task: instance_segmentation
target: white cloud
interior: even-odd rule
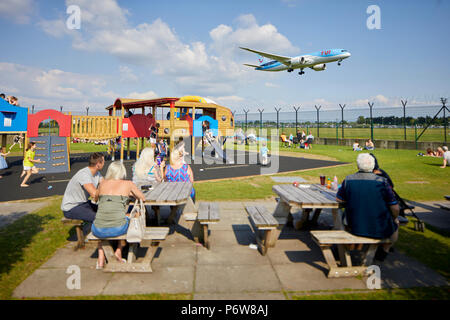
[[[232,95],[243,83],[256,81],[264,76],[242,66],[240,59],[253,59],[252,55],[239,51],[238,46],[250,46],[264,50],[268,50],[285,53],[299,51],[295,46],[270,23],[259,25],[255,17],[250,14],[239,16],[233,25],[228,26],[223,24],[216,27],[209,33],[211,41],[207,43],[196,41],[189,43],[183,42],[174,29],[161,19],[157,19],[150,23],[142,23],[135,26],[131,26],[127,18],[128,11],[120,7],[115,0],[101,0],[97,1],[83,0],[66,0],[67,5],[77,4],[81,9],[81,29],[76,32],[70,32],[73,38],[72,44],[75,49],[94,52],[102,52],[113,56],[123,63],[130,66],[149,67],[155,75],[172,80],[179,92],[189,94],[227,96]],[[53,22],[46,24],[42,21],[41,28],[51,36],[60,36],[62,32],[49,27],[57,24]]]
[[[129,67],[125,66],[119,66],[120,81],[123,82],[135,83],[138,82],[138,78]]]
[[[61,105],[73,110],[88,105],[98,108],[102,110],[119,96],[118,94],[106,89],[108,80],[100,76],[79,74],[79,73],[68,72],[57,69],[44,70],[39,68],[10,63],[6,63],[0,62],[0,84],[8,84],[1,87],[6,95],[14,93],[19,99],[19,104],[28,107],[33,103],[37,107],[55,108]]]
[[[126,98],[135,99],[152,99],[159,98],[159,96],[153,91],[150,91],[141,93],[135,92],[129,93],[126,97]]]
[[[13,21],[19,24],[26,24],[30,22],[31,16],[34,11],[34,5],[32,0],[0,0],[0,16]]]
[[[265,85],[266,87],[271,88],[278,88],[281,87],[277,84],[272,83],[270,82],[266,82]]]

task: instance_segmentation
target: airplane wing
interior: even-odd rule
[[[243,65],[256,68],[260,66],[249,64],[243,64]]]
[[[270,59],[276,60],[288,66],[290,66],[290,63],[291,57],[288,57],[276,55],[268,53],[262,52],[247,48],[242,47],[238,47],[240,48],[247,51],[255,53]]]

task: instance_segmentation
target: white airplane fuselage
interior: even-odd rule
[[[290,57],[280,56],[246,48],[240,48],[257,54],[258,54],[271,61],[264,61],[264,59],[259,59],[260,65],[255,65],[245,64],[254,68],[259,71],[268,71],[272,72],[285,71],[291,72],[295,69],[299,69],[310,68],[316,71],[322,71],[326,69],[326,64],[337,61],[339,66],[341,61],[352,56],[346,49],[330,49],[294,57]]]

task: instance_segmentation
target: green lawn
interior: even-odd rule
[[[404,128],[374,128],[374,140],[404,140]],[[299,126],[298,129],[311,132],[315,137],[328,138],[342,138],[342,129],[340,126],[337,131],[335,127],[330,128],[320,127],[319,130],[319,135],[317,131],[317,126],[312,125],[310,126]],[[370,127],[366,128],[344,128],[344,138],[349,139],[359,139],[360,145],[362,141],[371,137],[371,132]],[[444,128],[428,128],[423,134],[418,141],[427,141],[444,142]],[[411,141],[415,141],[415,132],[414,128],[406,128],[406,140]],[[283,128],[280,126],[279,130],[280,134],[284,133],[288,136],[292,133],[295,137],[296,133],[295,128]],[[258,136],[260,129],[259,127],[248,127],[248,130],[253,130]],[[447,131],[447,141],[450,141],[450,128]],[[266,135],[270,135],[271,131],[277,128],[269,128]],[[418,127],[417,132],[419,136],[423,129]]]
[[[60,221],[61,216],[60,207],[61,196],[51,198],[51,204],[47,207],[23,217],[7,227],[0,229],[0,250],[3,254],[0,263],[0,299],[11,299],[12,292],[17,286],[53,255],[56,250],[66,244],[70,226],[62,225]],[[416,201],[435,200],[443,200],[443,196],[449,193],[450,187],[449,175],[450,168],[440,169],[442,159],[416,156],[417,150],[381,150],[374,151],[381,165],[392,177],[397,191],[402,197]],[[427,225],[425,233],[412,231],[412,222],[407,226],[401,227],[399,241],[395,246],[398,250],[420,261],[450,280],[450,242],[449,234]],[[261,199],[275,197],[271,189],[275,183],[269,176],[257,176],[243,179],[211,182],[195,182],[196,193],[199,200],[215,201]],[[283,174],[287,176],[298,175],[311,182],[318,183],[321,173],[331,177],[337,175],[340,182],[347,175],[356,171],[355,161],[357,154],[347,147],[314,145],[312,150],[282,148],[281,151],[295,152],[299,154],[327,156],[350,164],[344,166]],[[432,299],[439,298],[448,299],[448,288],[414,288],[412,289],[386,290],[373,292],[329,293],[293,296],[296,299],[342,299]],[[119,296],[124,299],[192,299],[190,292],[180,295],[165,295]],[[118,298],[118,297],[80,297],[84,299],[101,299]],[[80,149],[99,148],[96,146],[79,144]]]
[[[444,169],[440,168],[442,164],[442,158],[421,157],[417,156],[418,150],[400,150],[378,149],[373,151],[381,167],[391,176],[396,190],[403,198],[416,201],[443,200],[443,196],[449,193],[450,187],[450,167]],[[202,182],[194,183],[200,200],[228,199],[232,200],[269,198],[274,195],[270,188],[276,183],[268,176],[259,176],[245,179],[213,182]],[[346,176],[357,171],[356,162],[357,152],[353,152],[351,147],[323,145],[314,145],[312,149],[307,150],[296,148],[280,148],[280,152],[287,151],[306,156],[315,155],[330,157],[336,160],[349,163],[348,165],[336,167],[308,170],[308,171],[280,174],[280,176],[299,176],[313,183],[319,183],[319,176],[324,175],[332,178],[336,175],[341,182]]]

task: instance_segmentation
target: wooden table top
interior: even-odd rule
[[[152,189],[144,193],[145,197],[145,204],[162,205],[177,205],[186,203],[191,194],[193,186],[192,182],[161,182],[153,185]]]
[[[272,189],[275,193],[279,195],[282,201],[286,202],[291,205],[296,205],[305,208],[338,208],[339,204],[335,198],[336,192],[320,185],[310,184],[300,184],[299,187],[289,184],[283,184],[281,185],[274,185]]]

